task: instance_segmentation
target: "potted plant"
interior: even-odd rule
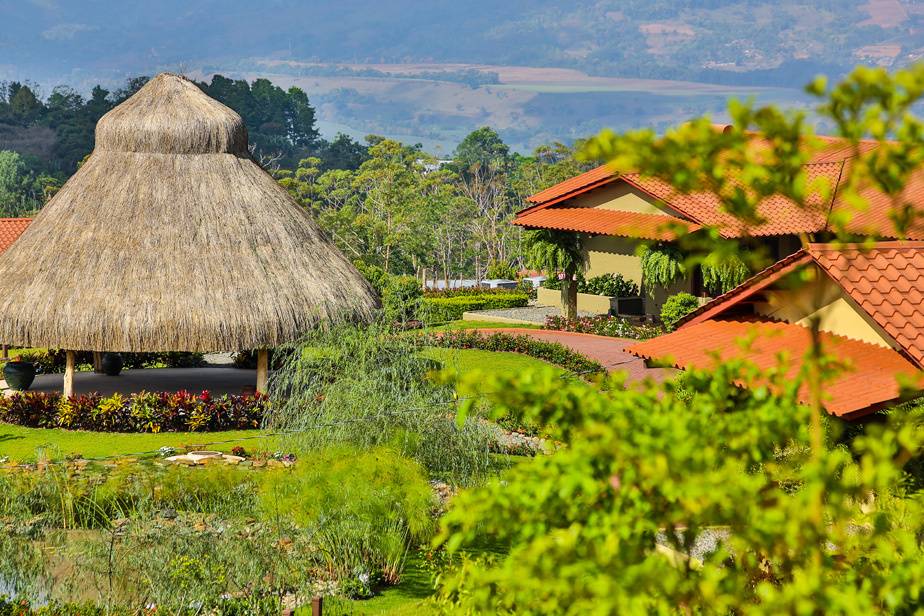
[[[122,355],[119,353],[104,353],[101,359],[101,368],[104,374],[111,376],[115,376],[119,375],[124,365],[124,361]]]
[[[36,366],[31,362],[21,360],[17,357],[12,359],[5,364],[3,370],[4,377],[9,387],[19,391],[25,391],[30,387],[34,380],[36,373]]]

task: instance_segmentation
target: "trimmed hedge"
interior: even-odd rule
[[[146,432],[215,431],[259,428],[270,401],[264,394],[213,396],[207,391],[196,394],[185,391],[171,393],[164,392],[159,393],[141,392],[127,396],[116,394],[105,398],[97,394],[74,396],[65,399],[58,393],[26,392],[0,398],[0,421],[27,427],[74,429],[107,432]]]
[[[428,335],[425,339],[425,344],[436,347],[464,349],[476,349],[490,351],[519,353],[543,360],[582,375],[601,374],[606,371],[601,364],[578,353],[558,343],[542,341],[527,335],[515,335],[502,332],[498,332],[487,335],[471,330],[451,331]]]
[[[528,305],[529,298],[526,294],[513,292],[505,293],[483,293],[475,295],[463,295],[444,297],[425,296],[422,301],[420,313],[423,321],[429,324],[436,324],[461,319],[464,312],[476,310],[499,309],[522,307]]]
[[[424,298],[440,298],[461,297],[484,296],[498,296],[523,294],[522,290],[518,288],[511,289],[505,288],[466,287],[459,288],[432,290],[424,290]]]

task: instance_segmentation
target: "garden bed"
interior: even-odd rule
[[[129,395],[116,394],[106,397],[94,393],[65,398],[56,393],[23,392],[0,398],[0,421],[10,424],[36,428],[61,428],[71,430],[90,430],[100,432],[195,432],[252,429],[260,427],[270,400],[263,394],[212,396],[207,390],[196,394],[185,391],[162,393],[141,392]]]

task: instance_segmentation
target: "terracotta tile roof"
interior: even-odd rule
[[[716,297],[681,319],[679,325],[691,324],[701,322],[729,311],[738,303],[746,300],[802,266],[812,262],[812,257],[803,250],[799,250],[759,272],[738,286],[721,295]]]
[[[683,227],[689,232],[699,229],[700,225],[687,222],[669,215],[660,215],[592,208],[549,208],[522,215],[515,219],[514,224],[531,228],[543,228],[599,234],[624,237],[634,237],[652,240],[667,240],[676,239],[676,230]]]
[[[818,232],[825,229],[830,204],[817,193],[809,197],[808,207],[802,208],[783,196],[771,196],[758,205],[758,213],[764,222],[751,226],[746,226],[737,218],[723,210],[718,195],[704,192],[683,194],[678,192],[669,184],[661,180],[642,177],[638,172],[622,175],[623,180],[663,202],[695,221],[708,225],[717,225],[725,237],[757,236],[768,236]],[[831,187],[836,186],[841,172],[841,163],[820,163],[806,166],[806,172],[810,183],[820,178],[826,179]]]
[[[895,225],[889,215],[893,208],[892,199],[883,192],[869,188],[859,192],[869,206],[864,210],[857,210],[850,206],[838,195],[832,208],[833,211],[847,211],[852,215],[845,228],[850,232],[859,235],[881,238],[897,238]],[[906,202],[915,204],[920,215],[912,221],[905,233],[905,239],[916,240],[924,240],[924,169],[911,175],[900,197],[902,203]]]
[[[608,165],[603,165],[581,174],[527,197],[527,201],[534,204],[550,205],[564,198],[569,198],[610,182],[616,179],[616,175]]]
[[[619,181],[624,181],[662,202],[696,223],[718,226],[725,237],[789,235],[803,233],[817,233],[831,230],[830,211],[853,210],[836,192],[833,204],[817,195],[804,210],[782,196],[770,197],[760,204],[758,211],[765,222],[749,227],[722,210],[717,194],[703,193],[679,194],[670,184],[659,179],[643,177],[640,173],[615,174],[610,168],[604,165],[535,194],[527,199],[531,206],[519,213],[519,217],[555,207],[570,199],[597,188]],[[896,232],[889,215],[892,208],[892,201],[880,191],[869,189],[862,193],[869,205],[867,210],[854,213],[847,227],[849,232],[878,238],[896,238]],[[824,145],[812,157],[806,168],[809,182],[824,177],[834,189],[838,186],[843,172],[855,154],[854,148],[839,138],[819,136]],[[902,196],[904,201],[918,204],[924,212],[924,170],[911,178]],[[912,224],[906,233],[907,239],[924,240],[924,215]],[[858,143],[859,153],[865,154],[881,146],[880,142],[865,140]],[[760,145],[760,139],[755,135],[755,144]]]
[[[669,363],[678,368],[710,368],[718,362],[745,358],[762,370],[777,366],[781,354],[786,355],[787,379],[795,378],[801,368],[803,358],[810,345],[810,331],[802,326],[780,322],[748,319],[718,318],[684,326],[669,334],[635,344],[625,350],[637,356]],[[822,332],[821,339],[827,353],[847,363],[850,367],[827,384],[825,406],[829,413],[841,417],[856,418],[877,410],[880,406],[898,399],[901,391],[895,376],[906,375],[912,379],[919,379],[922,372],[900,354],[891,349]],[[749,349],[743,349],[738,341],[752,336],[754,341]],[[800,393],[800,402],[808,402],[807,391]]]
[[[883,242],[868,250],[858,247],[837,248],[831,245],[811,244],[806,250],[819,266],[841,286],[844,290],[880,327],[886,331],[919,366],[924,367],[924,242]]]
[[[33,220],[30,218],[0,218],[0,254],[12,245],[26,229]]]

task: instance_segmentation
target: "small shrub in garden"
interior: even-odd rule
[[[697,309],[700,305],[699,300],[694,296],[688,293],[678,293],[667,298],[662,307],[660,317],[665,329],[672,331],[680,320]]]
[[[477,287],[464,287],[459,288],[432,290],[427,290],[423,293],[425,298],[445,298],[458,297],[481,296],[499,296],[523,294],[525,292],[520,289]],[[520,280],[526,285],[531,286],[529,282]]]
[[[488,266],[485,278],[488,279],[494,279],[515,280],[517,276],[517,271],[512,265],[506,262],[495,261],[491,261]]]

